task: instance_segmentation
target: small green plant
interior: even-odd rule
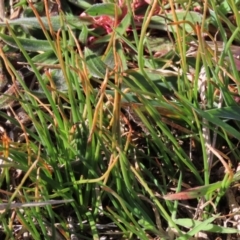
[[[1,146],[1,210],[1,236],[6,239],[21,238],[26,231],[33,239],[67,239],[75,237],[79,239],[100,239],[101,235],[125,239],[190,239],[204,233],[210,238],[227,234],[237,235],[240,231],[233,225],[226,225],[222,217],[231,212],[237,220],[238,215],[232,207],[235,185],[239,180],[239,171],[235,171],[239,158],[238,140],[240,136],[239,123],[239,44],[238,17],[234,23],[227,16],[238,16],[237,3],[223,1],[217,4],[213,0],[203,4],[195,2],[174,4],[171,0],[167,4],[156,1],[106,1],[96,4],[89,0],[50,4],[19,2],[10,7],[22,12],[22,17],[0,21],[1,33],[0,103],[2,128]],[[185,205],[182,200],[189,201],[189,206]]]

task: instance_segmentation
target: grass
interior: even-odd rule
[[[23,12],[22,17],[0,23],[1,48],[0,52],[4,75],[9,79],[9,85],[15,82],[20,85],[11,96],[3,91],[0,116],[2,124],[1,151],[1,237],[7,239],[22,239],[25,232],[32,239],[98,239],[105,236],[113,239],[189,239],[227,237],[238,238],[238,206],[237,201],[239,174],[239,113],[239,34],[238,5],[232,1],[217,3],[210,1],[202,5],[196,2],[177,4],[170,0],[168,6],[154,0],[151,4],[127,1],[116,3],[109,1],[97,5],[89,1],[58,3],[50,6],[45,2],[36,3],[18,2],[13,7]],[[16,104],[5,104],[4,98]],[[24,114],[28,116],[26,120],[22,118]]]

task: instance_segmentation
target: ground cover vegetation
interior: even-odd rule
[[[1,159],[0,192],[1,196],[0,235],[2,239],[238,239],[240,227],[239,205],[240,113],[239,99],[240,41],[240,23],[239,12],[240,4],[239,0],[179,1],[135,0],[103,1],[85,0],[0,1],[0,87]]]

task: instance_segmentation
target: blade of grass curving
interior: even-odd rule
[[[47,232],[46,225],[44,223],[44,217],[40,211],[39,207],[31,207],[29,208],[25,208],[24,210],[26,217],[27,220],[28,218],[28,222],[32,222],[31,225],[32,227],[34,223],[34,228],[31,229],[32,232],[33,230],[35,234],[40,231],[36,228],[37,226],[40,227],[41,231],[46,238],[49,239]],[[31,201],[30,200],[28,195],[24,190],[24,195],[27,202]]]
[[[135,42],[137,49],[139,44],[139,39],[137,31],[137,27],[134,19],[134,13],[132,8],[131,5],[132,2],[130,0],[126,0],[126,4],[128,9],[128,13],[130,14],[131,20],[131,25],[133,33],[134,38],[134,42]]]
[[[72,37],[71,32],[67,30],[69,29],[65,29],[61,31],[63,45],[62,49],[59,44],[58,47],[58,58],[60,61],[61,68],[63,72],[64,77],[68,87],[68,96],[69,98],[72,111],[71,111],[73,119],[74,124],[75,123],[79,121],[78,111],[75,111],[78,109],[76,101],[74,98],[74,94],[73,90],[74,86],[74,79],[77,77],[71,70],[68,66],[74,66],[75,64],[75,55],[73,51],[69,46],[74,46],[74,40]],[[67,42],[67,34],[70,39]],[[62,20],[63,27],[64,29],[63,18]],[[60,43],[60,39],[59,37],[59,42],[57,43]],[[62,51],[61,51],[63,48],[63,54]],[[68,54],[70,53],[71,55]]]
[[[224,177],[223,181],[221,183],[221,188],[220,186],[219,191],[215,200],[216,207],[217,206],[218,206],[220,201],[225,194],[227,190],[230,186],[232,184],[233,178],[233,172],[229,173],[227,169],[226,168],[226,172],[227,172]],[[222,157],[218,158],[221,160],[220,158]]]
[[[50,137],[48,135],[46,142],[43,140],[45,140],[44,137],[44,133],[42,134],[43,133],[39,131],[40,136],[42,140],[41,141],[45,143],[48,141],[49,141]],[[45,121],[48,120],[51,122],[51,118],[48,116],[43,114],[43,115],[45,119]],[[58,181],[61,183],[59,183],[61,186],[62,179],[61,181],[61,177],[58,176]],[[58,168],[53,169],[55,170],[55,174],[58,175],[59,175],[58,172]],[[51,219],[54,219],[54,216],[50,213],[52,212],[48,212],[48,213],[51,217]],[[47,160],[51,161],[51,157],[53,157],[50,153],[48,156],[49,159]],[[37,126],[38,131],[41,127],[36,124],[34,125]],[[42,232],[45,228],[44,224],[41,228],[43,229],[41,230]],[[38,216],[40,215],[37,215],[37,217],[38,219],[42,219],[43,218]],[[57,187],[54,189],[60,189],[60,186],[55,186]],[[46,129],[47,129],[47,128],[46,124],[43,128]],[[51,149],[54,145],[54,144],[49,144],[51,145]],[[69,155],[70,152],[68,151],[67,155]],[[36,236],[36,240],[37,239],[40,237]],[[56,158],[54,158],[54,161],[56,161]],[[51,184],[47,183],[48,186]],[[32,215],[36,215],[37,214],[34,214]],[[45,182],[44,185],[46,184]],[[53,226],[53,221],[52,224]],[[46,238],[47,240],[47,235]],[[56,143],[55,144],[56,146]],[[56,163],[57,165],[57,162]]]
[[[118,215],[115,214],[117,213],[113,211],[110,207],[106,207],[106,210],[108,211],[103,211],[104,215],[113,221],[113,223],[121,230],[118,232],[124,236],[128,235],[127,234],[127,230],[123,224],[119,221],[118,220]],[[130,227],[132,227],[131,224]],[[122,217],[121,215],[120,217]]]
[[[54,115],[58,120],[59,127],[62,128],[63,126],[59,112],[55,103],[54,102],[50,93],[42,79],[42,78],[39,72],[29,56],[25,50],[22,46],[13,32],[9,26],[9,30],[12,36],[16,42],[23,54],[27,60],[29,64],[33,70],[38,80],[40,85],[44,92],[53,110]],[[49,133],[45,131],[44,135],[42,131],[47,129],[47,125],[43,128],[36,127],[38,128],[36,129],[42,133],[38,136],[42,136],[41,137],[46,135],[50,139]],[[43,115],[44,114],[40,111],[37,111],[38,116],[41,120],[42,124],[46,123],[45,122]],[[30,109],[28,109],[28,113],[30,114],[31,119],[35,119],[34,115],[32,114]],[[37,106],[34,99],[32,97],[28,98],[32,101],[33,106]],[[48,149],[51,153],[52,152],[52,148],[49,144]],[[23,87],[24,87],[24,84],[21,79],[18,79]],[[25,91],[28,92],[28,88],[27,90],[25,86]],[[17,74],[16,74],[17,76],[19,75]],[[27,107],[26,104],[25,107]]]
[[[6,234],[6,238],[11,239],[11,238],[14,239],[13,232],[14,231],[10,228],[9,227],[9,222],[6,221],[7,217],[6,219],[3,214],[1,214],[0,219],[1,220],[3,229],[5,234]]]
[[[77,103],[81,114],[82,113],[84,112],[84,104],[80,104],[82,103],[85,103],[84,89],[84,85],[86,81],[87,82],[85,88],[86,88],[85,91],[87,90],[87,92],[91,92],[92,89],[90,84],[88,83],[88,79],[84,80],[84,75],[82,74],[82,70],[84,73],[86,69],[86,65],[82,64],[78,61],[78,55],[79,54],[81,58],[83,55],[79,43],[71,29],[69,29],[69,33],[73,39],[75,43],[78,50],[78,53],[76,56],[74,49],[72,49],[72,66],[75,66],[76,70],[77,71],[73,73],[75,77],[73,78],[74,80],[74,86],[75,90],[77,93],[77,99],[79,99],[79,104]],[[83,116],[81,115],[78,116],[81,120]],[[88,97],[87,99],[88,105],[90,101]],[[86,29],[81,30],[84,32],[85,30]],[[88,120],[91,122],[91,119]],[[86,75],[85,77],[87,77],[87,73]],[[89,107],[88,110],[90,110]]]
[[[152,0],[153,4],[149,6],[145,14],[142,27],[141,30],[138,47],[138,65],[140,70],[143,75],[147,80],[150,86],[154,89],[158,96],[160,96],[162,95],[160,91],[159,91],[148,77],[144,69],[144,58],[143,54],[144,46],[144,41],[146,34],[147,28],[149,24],[155,8],[157,5],[157,0]]]
[[[231,151],[232,152],[235,159],[238,159],[239,153],[240,155],[239,149],[236,149],[236,147],[234,143],[231,139],[231,137],[228,133],[227,135],[227,132],[223,130],[223,139],[225,139],[228,146]]]
[[[140,124],[146,133],[147,134],[151,135],[154,145],[151,146],[155,151],[157,153],[159,152],[163,157],[164,155],[164,161],[169,171],[173,170],[173,166],[171,161],[170,158],[173,157],[172,152],[167,148],[165,144],[157,134],[156,130],[153,128],[152,124],[145,116],[141,110],[134,110],[136,111],[136,115],[141,119],[141,123]],[[145,112],[147,112],[146,110]]]
[[[46,215],[48,218],[50,222],[49,226],[48,223],[49,222],[42,221],[41,217],[43,216],[42,211],[36,208],[36,215],[35,213],[36,217],[38,215],[37,219],[39,219],[38,221],[40,226],[41,226],[43,232],[47,229],[47,230],[51,229],[51,235],[50,233],[51,238],[56,239],[58,235],[57,230],[55,226],[55,218],[52,206],[48,205],[47,204],[45,208],[46,210]],[[35,210],[33,207],[32,211],[34,211]],[[46,227],[46,225],[48,225],[47,228]]]
[[[174,201],[172,212],[171,218],[173,219],[177,219],[177,213],[178,205],[178,201]],[[183,176],[182,172],[180,170],[179,178],[177,183],[177,187],[176,191],[177,193],[181,191],[182,182]]]
[[[16,212],[19,220],[23,227],[24,225],[28,231],[31,235],[34,235],[32,236],[37,238],[36,239],[40,238],[40,233],[38,229],[36,229],[36,223],[33,222],[33,220],[32,216],[29,216],[29,211],[25,211],[23,212],[27,215],[24,216],[21,212],[21,211],[17,209]],[[46,230],[45,232],[45,236],[47,236],[46,234]]]
[[[213,103],[213,97],[212,86],[209,84],[211,79],[210,74],[210,72],[208,66],[212,67],[212,63],[210,54],[206,47],[206,43],[205,43],[203,38],[202,37],[202,33],[204,29],[204,23],[206,15],[204,14],[203,20],[201,27],[197,24],[196,27],[196,33],[198,40],[199,44],[199,48],[198,53],[200,54],[203,65],[203,66],[200,73],[199,74],[198,85],[201,84],[199,88],[200,96],[201,96],[201,100],[203,103],[203,107],[204,111],[206,109],[206,105],[212,107]],[[211,142],[212,141],[210,138],[210,133],[208,125],[208,121],[204,118],[202,119],[203,123],[202,129],[200,131],[200,128],[197,117],[195,118],[199,128],[199,132],[201,143],[203,157],[204,173],[204,178],[205,184],[209,184],[209,176],[211,164],[211,154],[207,148],[205,146]],[[207,5],[205,3],[204,6],[204,12],[205,14],[206,13],[206,9]],[[204,73],[201,77],[201,73],[204,69]]]
[[[103,191],[104,190],[108,192],[114,196],[119,202],[123,209],[123,210],[127,215],[129,219],[130,220],[131,220],[133,224],[138,230],[139,231],[137,235],[140,237],[144,237],[144,232],[136,221],[133,217],[131,213],[128,211],[132,208],[129,208],[129,205],[125,202],[123,198],[121,198],[118,194],[108,187],[104,186],[106,187],[103,187]],[[127,225],[129,225],[129,221],[128,223],[127,221]],[[128,227],[129,228],[131,226],[128,226]],[[129,209],[129,210],[127,209],[128,207]],[[126,222],[125,219],[124,222]]]
[[[198,108],[197,108],[190,103],[189,103],[187,99],[186,99],[182,96],[181,96],[176,92],[175,91],[176,96],[187,105],[190,107],[197,113],[202,117],[207,119],[207,120],[215,125],[220,127],[224,129],[226,132],[230,134],[234,137],[238,139],[240,138],[240,133],[238,132],[236,132],[236,130],[228,124],[224,122],[215,116],[208,112],[202,110]]]
[[[194,118],[195,122],[197,126],[200,140],[201,144],[202,154],[203,158],[204,170],[204,178],[205,184],[209,184],[209,167],[210,167],[208,162],[208,158],[209,156],[205,145],[209,143],[205,141],[208,140],[209,140],[210,143],[210,139],[207,138],[210,136],[205,136],[204,133],[203,129],[205,128],[209,130],[209,125],[206,124],[208,123],[207,121],[203,122],[202,123],[203,126],[199,125],[201,124],[201,121],[195,113]]]
[[[51,24],[50,15],[51,10],[49,9],[52,8],[48,5],[50,5],[48,1],[46,0],[44,0],[44,4],[42,5],[44,5],[45,13],[47,18],[49,29],[50,34],[53,38],[55,34]],[[61,7],[61,6],[59,2],[57,2],[59,10]],[[35,11],[32,8],[33,12]],[[35,16],[37,17],[36,13]],[[46,39],[50,40],[49,38]],[[44,30],[45,32],[45,29]],[[46,33],[45,34],[46,36]]]
[[[179,160],[177,160],[177,164],[181,165],[179,161],[181,158],[181,160],[194,174],[200,183],[202,183],[202,180],[198,172],[195,167],[191,162],[189,158],[182,148],[179,148],[179,145],[174,136],[170,132],[168,127],[160,120],[156,122],[157,126],[161,129],[167,138],[171,141],[173,145],[174,151]],[[148,127],[154,140],[154,142],[159,143],[159,139],[151,125],[150,125],[148,121],[141,111],[136,108],[135,110],[137,114],[141,119],[145,126],[149,126]],[[154,109],[152,105],[148,103],[148,101],[142,98],[141,100],[146,110],[152,118],[153,119],[160,119],[160,116],[158,112]]]
[[[160,169],[161,176],[157,175],[156,176],[152,173],[151,169],[148,169],[143,163],[139,161],[139,167],[141,170],[141,172],[142,176],[147,177],[152,180],[153,183],[159,190],[160,195],[162,195],[166,194],[167,190],[167,184],[165,178],[167,174],[167,172],[165,175],[164,169],[163,171],[161,164],[157,162],[159,161],[154,161],[151,156],[145,155],[143,155],[142,159],[145,159],[149,161],[149,164],[150,162],[152,166],[156,166],[159,170]],[[162,159],[166,159],[165,158],[165,156],[163,155]],[[141,160],[140,155],[139,159],[140,158],[139,160]],[[168,166],[167,164],[167,168],[169,168]],[[160,160],[162,160],[161,159],[159,156]],[[170,176],[173,177],[175,176]],[[167,162],[166,160],[165,162]]]
[[[112,215],[110,215],[113,220],[118,226],[120,225],[119,222],[122,222],[120,230],[121,229],[123,229],[123,227],[122,225],[124,225],[126,229],[124,229],[123,233],[123,237],[126,237],[128,239],[133,237],[133,233],[134,234],[137,236],[141,235],[141,239],[150,239],[145,235],[147,234],[139,234],[138,229],[137,229],[129,223],[130,222],[125,220],[127,219],[123,217],[112,210],[108,207],[107,208],[107,209],[110,214]],[[118,225],[117,223],[118,221]]]
[[[131,177],[128,171],[128,170],[130,166],[129,162],[125,154],[119,149],[120,161],[119,160],[120,164],[121,172],[123,177],[124,183],[125,184],[127,189],[131,191],[132,187],[132,175]]]
[[[170,227],[174,227],[181,236],[181,233],[179,229],[175,223],[168,214],[165,209],[162,205],[156,198],[156,197],[146,183],[133,167],[131,167],[131,170],[137,178],[140,183],[146,191],[150,196],[152,200],[159,209],[161,211],[160,214],[161,215],[165,218],[168,223]]]
[[[222,64],[227,52],[230,60],[231,65],[233,68],[234,79],[239,79],[239,74],[237,70],[236,69],[234,61],[232,55],[231,51],[229,49],[230,45],[231,45],[233,40],[236,38],[239,33],[239,29],[238,28],[234,29],[232,29],[232,34],[229,40],[227,42],[227,40],[224,27],[223,26],[221,21],[220,21],[220,17],[226,20],[225,22],[229,20],[223,15],[222,14],[217,7],[215,2],[211,2],[211,7],[213,8],[216,22],[218,26],[221,36],[226,47],[223,49],[219,62],[219,66],[220,66],[224,65]],[[219,67],[217,65],[216,71],[215,69],[216,75],[219,71]],[[238,92],[240,92],[240,89],[238,85]]]

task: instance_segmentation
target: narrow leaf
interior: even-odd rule
[[[15,20],[9,20],[7,22],[0,22],[0,26],[6,26],[7,23],[9,24],[10,26],[17,25],[22,25],[27,27],[36,28],[41,28],[41,26],[38,19],[34,17],[30,17],[28,18],[19,18]],[[66,24],[69,24],[72,29],[75,29],[80,28],[84,25],[88,25],[91,24],[91,19],[85,18],[81,18],[74,16],[67,15],[69,16],[65,16]],[[60,16],[54,16],[49,20],[51,20],[51,24],[54,31],[58,31],[61,27]],[[41,20],[42,21],[45,28],[48,29],[49,29],[49,25],[48,21],[46,17],[42,17]]]
[[[114,17],[115,15],[115,8],[117,12],[117,14],[119,17],[122,13],[121,9],[115,4],[111,3],[104,3],[102,4],[96,4],[92,6],[86,10],[86,13],[91,16],[99,16],[106,15]]]
[[[88,69],[91,75],[97,78],[104,78],[106,71],[107,66],[104,63],[99,56],[95,55],[89,48],[85,48],[85,49],[84,53],[87,64]]]
[[[21,203],[1,203],[0,206],[0,210],[3,210],[9,208],[7,207],[11,208],[15,208],[32,207],[43,207],[47,205],[61,204],[66,203],[73,202],[73,200],[71,199],[67,200],[51,200],[43,202],[37,202]]]
[[[176,26],[169,26],[168,24],[174,24],[172,23],[180,25],[178,26],[184,28],[185,28],[186,32],[194,34],[194,30],[192,26],[189,23],[192,23],[193,26],[198,23],[200,24],[202,23],[203,15],[199,13],[191,11],[188,12],[184,11],[179,11],[181,12],[176,12],[176,15],[178,19],[179,23],[174,23],[174,20],[173,13],[168,13],[163,15],[155,16],[152,17],[150,22],[149,27],[150,28],[158,29],[167,31],[174,32],[176,31]],[[186,23],[180,22],[182,21],[188,21],[188,23],[185,22]],[[169,23],[167,24],[166,24],[166,22]]]
[[[197,113],[203,118],[204,118],[216,126],[220,127],[226,131],[228,133],[237,139],[240,139],[240,133],[235,129],[231,126],[209,112],[201,110],[202,109],[197,108],[190,103],[176,92],[174,93],[183,101],[188,105]]]
[[[226,234],[230,234],[239,233],[239,231],[235,228],[231,228],[221,227],[221,226],[209,223],[207,225],[203,226],[202,225],[201,231],[213,232],[218,233],[220,232]],[[175,220],[176,224],[187,228],[193,228],[201,224],[202,222],[197,220],[181,218],[182,219],[177,219]]]
[[[119,35],[123,35],[125,33],[131,22],[131,14],[127,13],[122,20],[118,26],[116,30],[116,31]]]
[[[52,49],[48,41],[46,40],[39,40],[23,38],[18,38],[18,39],[25,50],[33,52],[44,52],[51,51]],[[3,41],[10,46],[16,48],[18,48],[18,46],[13,38],[10,36],[0,33],[0,36]]]
[[[218,181],[220,182],[213,183],[206,186],[202,186],[188,189],[184,191],[173,194],[171,194],[163,196],[164,199],[169,200],[184,200],[197,198],[203,196],[204,196],[209,193],[211,193],[216,190],[220,188],[222,183],[222,182]]]
[[[232,119],[240,121],[240,106],[230,106],[228,107],[224,107],[216,109],[207,110],[206,112],[207,112],[216,117],[227,119]]]

